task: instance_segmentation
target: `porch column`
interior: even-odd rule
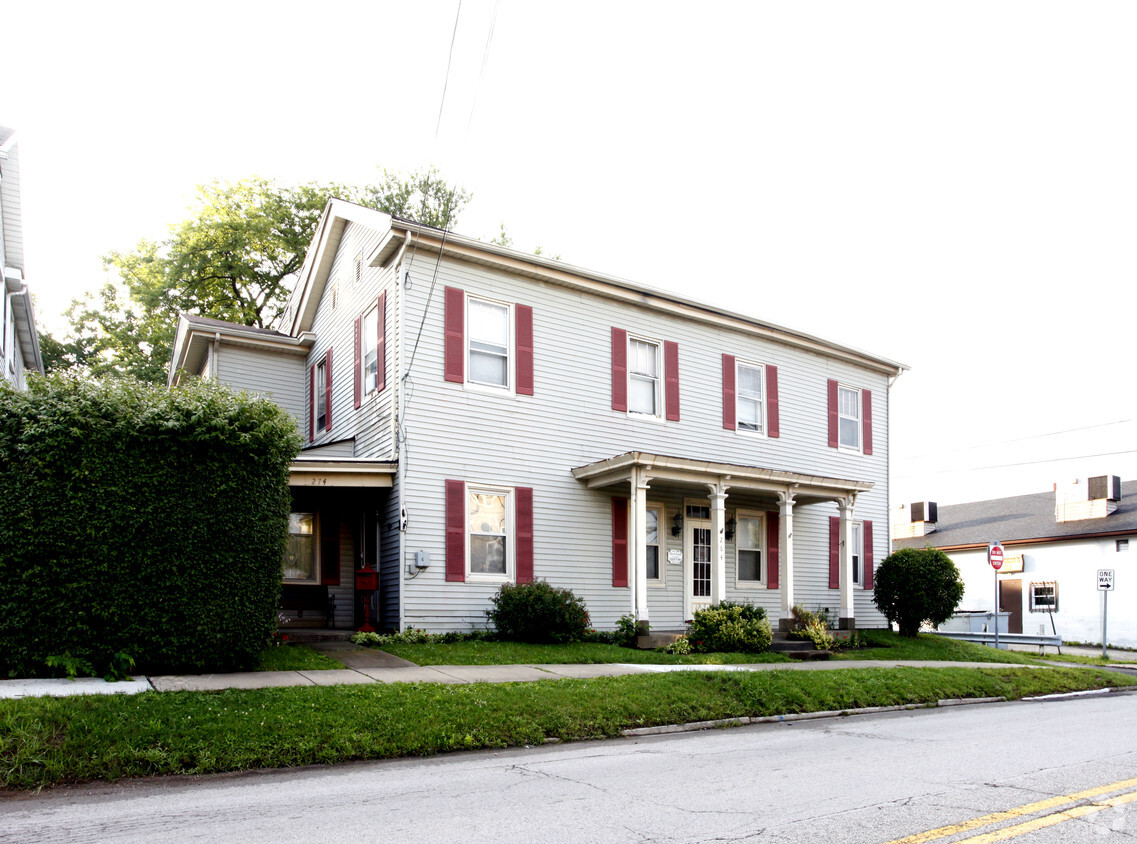
[[[636,620],[641,633],[647,634],[649,626],[649,612],[647,602],[647,584],[646,561],[647,553],[646,530],[646,503],[649,480],[642,468],[633,465],[631,477],[631,495],[629,519],[630,543],[634,608]]]
[[[850,498],[839,501],[839,534],[840,538],[839,557],[839,576],[840,598],[839,629],[855,629],[855,619],[852,562],[853,539],[852,535],[854,499]]]
[[[779,578],[781,598],[781,612],[780,625],[783,630],[792,629],[794,621],[793,611],[794,601],[793,568],[793,512],[794,496],[792,491],[778,492],[780,509],[779,530]]]
[[[717,604],[725,600],[725,582],[726,578],[725,549],[725,500],[727,496],[725,477],[714,484],[709,484],[711,508],[712,559],[713,570],[711,581],[712,585],[711,598],[712,604]]]

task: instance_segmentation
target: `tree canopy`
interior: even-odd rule
[[[929,546],[921,549],[905,548],[894,552],[884,559],[876,570],[873,599],[875,604],[888,621],[898,625],[900,635],[915,638],[922,623],[926,621],[934,625],[942,623],[952,616],[964,595],[964,584],[957,568],[951,558],[941,550]]]
[[[281,313],[328,198],[337,197],[437,228],[449,228],[471,196],[464,189],[448,184],[435,169],[425,169],[404,177],[383,169],[377,184],[358,186],[315,182],[285,187],[272,180],[255,177],[232,183],[215,182],[200,187],[188,218],[170,226],[170,236],[162,241],[143,240],[130,250],[109,252],[102,261],[114,277],[99,292],[74,301],[66,314],[71,323],[71,338],[61,341],[46,335],[41,342],[47,371],[80,368],[94,375],[131,374],[145,381],[164,382],[179,314],[183,312],[259,327],[269,327]]]

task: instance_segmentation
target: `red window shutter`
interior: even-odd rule
[[[533,309],[529,306],[517,304],[515,310],[516,364],[516,392],[521,395],[534,395],[534,360],[533,337]]]
[[[321,585],[340,585],[340,519],[338,513],[320,511],[320,553]]]
[[[780,574],[780,514],[770,512],[767,516],[767,584],[768,589],[778,589]]]
[[[458,480],[445,480],[445,516],[446,526],[445,547],[446,551],[445,578],[447,582],[464,582],[466,562],[466,503],[465,482]]]
[[[774,439],[780,437],[779,414],[778,381],[778,371],[775,365],[766,365],[767,421],[767,436]]]
[[[864,545],[863,560],[863,568],[864,574],[863,578],[864,588],[871,591],[874,587],[874,569],[873,546],[873,525],[872,521],[863,521],[862,528]]]
[[[308,392],[309,396],[309,435],[308,439],[310,443],[314,440],[316,423],[316,400],[315,396],[316,388],[316,368],[313,364],[310,368],[310,388]]]
[[[626,412],[628,408],[627,397],[627,331],[614,327],[611,330],[611,374],[612,406],[613,410]]]
[[[362,317],[357,317],[354,322],[354,408],[357,409],[361,406],[362,384],[361,380],[362,358]]]
[[[444,356],[445,381],[451,382],[464,383],[464,375],[465,341],[464,337],[465,305],[464,291],[456,288],[445,287],[444,318],[445,343]]]
[[[329,432],[332,428],[332,392],[333,380],[332,375],[333,371],[332,366],[333,349],[329,348],[326,353],[325,360],[325,430]]]
[[[385,388],[386,365],[385,327],[386,293],[385,291],[378,297],[377,310],[377,392],[382,392]]]
[[[840,587],[840,544],[841,538],[840,517],[830,517],[829,524],[829,589],[835,589]]]
[[[533,509],[533,488],[518,487],[515,491],[515,507],[516,583],[532,583],[534,578]]]
[[[628,499],[621,497],[613,497],[612,503],[612,587],[628,587]]]
[[[666,419],[670,421],[680,421],[679,361],[678,344],[673,341],[664,341],[665,402]]]
[[[838,429],[838,381],[831,379],[828,382],[828,446],[832,448],[839,448]]]
[[[729,430],[735,430],[737,426],[736,415],[736,381],[735,357],[727,354],[722,354],[722,402],[723,428]]]
[[[863,435],[863,454],[868,455],[873,454],[872,431],[871,391],[864,388],[861,392]]]

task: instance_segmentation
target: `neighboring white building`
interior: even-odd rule
[[[965,594],[958,611],[992,611],[998,587],[1001,611],[1009,613],[1008,632],[1052,635],[1054,630],[1066,641],[1101,642],[1102,594],[1098,589],[1098,571],[1114,571],[1114,590],[1108,596],[1108,644],[1137,648],[1137,481],[1121,482],[1117,476],[1101,476],[1058,485],[1050,492],[940,507],[927,503],[912,505],[894,530],[893,548],[934,546],[946,552],[958,566],[965,583]],[[987,546],[996,540],[1005,546],[1006,562],[998,574],[987,563]]]
[[[3,269],[3,298],[0,307],[0,377],[21,389],[25,386],[25,372],[44,373],[32,299],[25,281],[22,222],[20,198],[20,178],[18,140],[14,130],[0,126],[0,265]]]
[[[358,626],[366,619],[384,629],[463,630],[483,625],[491,597],[503,583],[544,579],[584,597],[596,628],[610,629],[629,612],[658,630],[679,630],[698,607],[727,598],[765,606],[774,623],[789,619],[794,603],[828,610],[845,627],[884,627],[870,599],[874,564],[888,552],[889,387],[904,366],[731,311],[332,200],[325,211],[280,325],[265,331],[184,315],[175,340],[170,382],[189,372],[271,396],[297,417],[308,444],[292,471],[294,512],[284,600],[287,609],[331,626]],[[758,284],[748,308],[761,308]],[[697,267],[697,255],[676,255]]]

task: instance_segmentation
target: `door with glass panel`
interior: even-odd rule
[[[711,602],[713,573],[711,539],[712,533],[710,520],[688,518],[685,522],[684,558],[686,562],[685,569],[685,619],[691,619],[697,610],[710,606]]]

